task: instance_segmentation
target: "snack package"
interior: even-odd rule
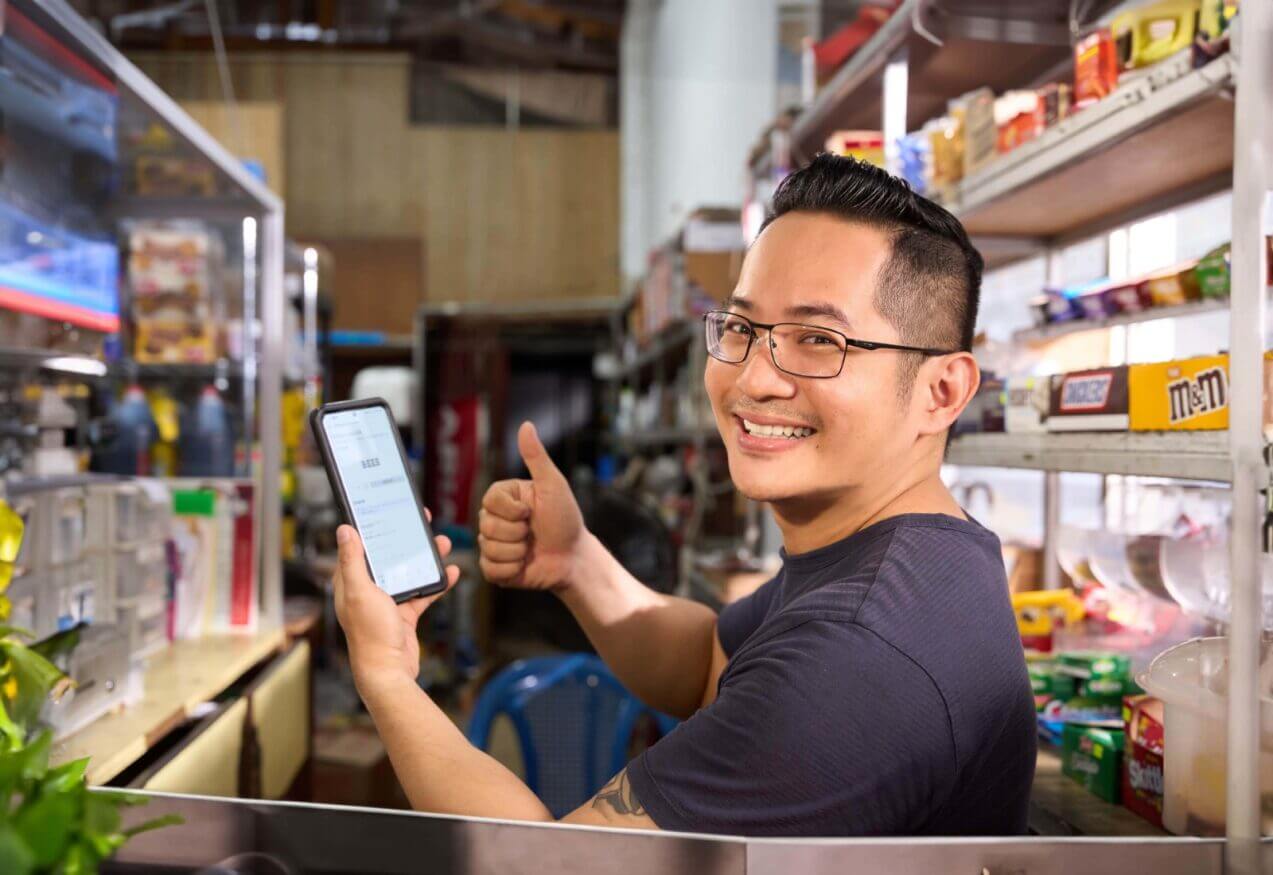
[[[1075,44],[1075,70],[1074,101],[1076,108],[1101,99],[1109,95],[1117,85],[1119,68],[1116,49],[1109,29],[1100,28],[1079,39]]]
[[[1188,262],[1154,273],[1140,282],[1141,295],[1151,301],[1153,306],[1177,306],[1200,299],[1200,293],[1196,271],[1197,262]]]
[[[1131,388],[1130,428],[1134,431],[1200,430],[1223,430],[1229,427],[1229,371],[1228,356],[1223,354],[1132,366],[1129,380]],[[1264,362],[1266,392],[1264,401],[1266,432],[1273,417],[1273,412],[1270,408],[1269,379],[1273,374],[1273,354],[1265,353]]]
[[[1164,791],[1164,718],[1162,701],[1148,695],[1140,694],[1125,697],[1123,707],[1125,742],[1122,794],[1122,805],[1161,829]]]
[[[1051,395],[1046,427],[1049,432],[1076,431],[1126,431],[1129,426],[1129,370],[1127,366],[1117,366],[1051,376]]]
[[[1099,798],[1114,804],[1120,802],[1122,759],[1125,742],[1124,730],[1074,724],[1067,724],[1063,731],[1062,771]]]
[[[1116,16],[1111,23],[1111,32],[1116,49],[1120,69],[1127,70],[1150,66],[1190,47],[1194,40],[1201,4],[1200,0],[1161,0]]]
[[[1198,262],[1194,270],[1195,280],[1201,298],[1208,299],[1227,297],[1230,292],[1230,244],[1224,244],[1204,255]]]

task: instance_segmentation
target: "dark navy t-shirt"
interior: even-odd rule
[[[750,596],[725,608],[718,620],[718,635],[729,660],[720,678],[717,698],[628,765],[627,771],[636,795],[659,827],[670,830],[761,836],[1012,835],[1024,833],[1036,754],[1035,710],[997,537],[977,523],[939,514],[912,514],[887,519],[832,545],[785,559],[781,573]]]

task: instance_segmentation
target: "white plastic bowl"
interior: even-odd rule
[[[1146,691],[1164,701],[1164,827],[1177,835],[1224,835],[1226,794],[1227,638],[1197,638],[1167,649],[1153,660],[1148,670],[1136,678]],[[1262,830],[1266,835],[1273,832],[1273,721],[1273,698],[1268,671],[1261,671],[1261,732],[1259,765],[1261,776],[1263,821]]]

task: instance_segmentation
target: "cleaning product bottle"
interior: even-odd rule
[[[179,405],[166,388],[158,387],[148,392],[148,400],[156,427],[155,442],[151,449],[152,475],[158,477],[172,477],[177,475],[177,440],[180,432],[179,423]]]
[[[95,449],[93,457],[93,468],[99,472],[123,475],[150,475],[150,449],[158,433],[144,391],[139,385],[133,384],[128,387],[121,398],[107,416],[108,430],[114,433]]]
[[[180,428],[178,471],[181,477],[228,477],[234,475],[234,438],[226,407],[215,387],[206,386],[197,402],[188,412]]]

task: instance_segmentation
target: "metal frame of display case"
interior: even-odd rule
[[[1171,69],[1171,61],[1117,90],[1111,98],[1068,119],[964,180],[949,206],[966,224],[976,244],[1001,243],[985,254],[991,267],[1032,255],[1048,254],[1051,275],[1056,247],[1229,188],[1233,190],[1230,319],[1230,373],[1244,375],[1231,383],[1229,433],[966,435],[952,443],[946,459],[951,464],[1039,469],[1048,472],[1045,501],[1048,526],[1059,519],[1059,471],[1079,471],[1219,481],[1232,483],[1230,670],[1227,739],[1227,827],[1223,871],[1252,875],[1260,870],[1260,787],[1260,703],[1258,678],[1262,607],[1261,553],[1262,489],[1271,484],[1263,428],[1263,357],[1267,303],[1265,237],[1273,228],[1273,14],[1273,3],[1244,3],[1233,34],[1232,52],[1196,70]],[[889,77],[879,75],[889,63],[905,64],[907,46],[934,36],[921,31],[948,5],[931,0],[906,0],[891,20],[851,60],[794,123],[793,139],[805,138],[829,116],[882,83],[885,112],[905,116],[906,84],[889,91]],[[1151,170],[1161,178],[1136,177],[1118,191],[1114,208],[1101,201],[1106,189],[1088,187],[1089,205],[1076,185],[1094,169],[1110,174],[1147,148],[1160,148],[1188,128],[1216,136],[1196,155],[1156,156]],[[1006,24],[1046,2],[1016,3],[980,3],[981,36],[963,38],[1007,40]],[[1101,323],[1024,333],[1016,340],[1027,342],[1077,330],[1109,327]],[[1178,317],[1212,306],[1144,314],[1144,319]],[[1013,223],[1031,203],[1049,203],[1049,210],[1034,210],[1029,223]],[[1068,197],[1063,205],[1051,200],[1059,186]],[[765,174],[770,162],[762,160],[752,171]],[[1129,865],[1145,866],[1146,858],[1128,857]]]
[[[121,198],[112,205],[110,218],[212,218],[242,220],[245,254],[243,396],[245,425],[244,438],[249,450],[249,466],[254,438],[260,443],[260,465],[253,470],[257,496],[260,598],[260,623],[267,629],[283,624],[280,546],[281,532],[279,481],[281,466],[280,404],[284,337],[284,205],[282,199],[257,179],[230,153],[63,0],[30,0],[31,4],[57,24],[75,42],[72,47],[113,76],[234,188],[234,196],[206,198]],[[254,311],[260,323],[259,352],[253,333]]]

